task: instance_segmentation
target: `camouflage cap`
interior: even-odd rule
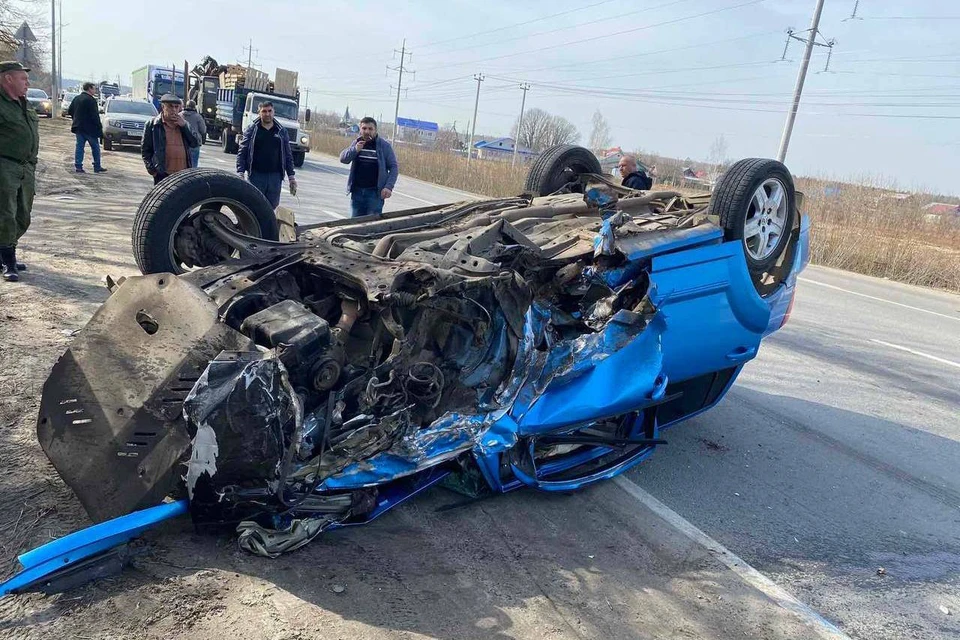
[[[11,71],[19,71],[30,72],[30,68],[26,67],[21,63],[17,61],[2,61],[0,64],[0,73],[5,73]]]

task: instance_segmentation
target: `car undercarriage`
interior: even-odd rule
[[[259,200],[239,193],[250,185],[222,172],[199,169],[165,181],[145,200],[134,226],[134,250],[144,275],[108,282],[112,294],[56,364],[44,388],[37,434],[43,449],[94,521],[108,524],[162,507],[166,516],[188,510],[199,529],[234,529],[242,548],[270,558],[308,542],[323,530],[366,522],[438,482],[473,497],[525,487],[567,492],[616,475],[642,461],[664,442],[660,431],[718,403],[745,362],[755,357],[761,339],[787,321],[797,275],[807,261],[808,223],[799,216],[789,176],[778,162],[751,160],[731,184],[708,196],[634,191],[569,166],[539,167],[549,185],[513,198],[456,203],[300,227],[282,242],[275,230],[250,233],[251,210],[232,205]],[[753,224],[774,227],[775,209],[784,212],[770,252],[756,251],[744,234]]]

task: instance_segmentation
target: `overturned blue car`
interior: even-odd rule
[[[57,363],[44,388],[38,427],[40,445],[97,525],[21,557],[25,571],[4,590],[56,589],[123,560],[117,550],[139,531],[165,517],[188,513],[199,529],[235,529],[242,549],[270,558],[305,544],[324,530],[365,523],[428,487],[441,483],[474,497],[526,487],[566,492],[617,476],[652,455],[672,426],[718,403],[766,337],[787,322],[799,273],[808,261],[809,226],[788,169],[774,160],[748,159],[733,164],[709,195],[687,197],[672,191],[633,191],[608,180],[590,151],[565,145],[546,151],[531,169],[525,193],[517,197],[456,203],[299,227],[269,205],[255,188],[233,175],[209,169],[184,171],[159,184],[143,201],[134,224],[134,254],[144,275],[109,284],[113,293]]]

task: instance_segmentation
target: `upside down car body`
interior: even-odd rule
[[[232,175],[201,169],[184,172],[162,183],[143,201],[134,228],[135,255],[144,275],[123,280],[56,365],[44,389],[38,429],[41,446],[98,526],[23,555],[24,572],[0,591],[65,588],[122,562],[123,543],[157,520],[188,512],[199,527],[236,528],[242,548],[270,557],[304,544],[323,530],[366,522],[440,480],[474,495],[523,487],[566,492],[621,474],[652,454],[668,428],[718,403],[766,336],[787,322],[797,280],[808,259],[808,227],[789,173],[779,162],[752,158],[732,165],[710,196],[630,191],[603,179],[592,154],[574,146],[547,151],[530,172],[527,194],[513,198],[465,202],[303,227],[280,243],[278,221],[257,191]]]

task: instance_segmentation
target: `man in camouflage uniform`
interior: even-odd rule
[[[6,61],[0,63],[0,263],[2,267],[2,280],[9,282],[19,281],[18,271],[27,268],[16,261],[16,248],[18,241],[28,228],[35,190],[35,172],[38,155],[39,135],[37,114],[27,103],[25,98],[28,86],[28,69],[18,62]]]

